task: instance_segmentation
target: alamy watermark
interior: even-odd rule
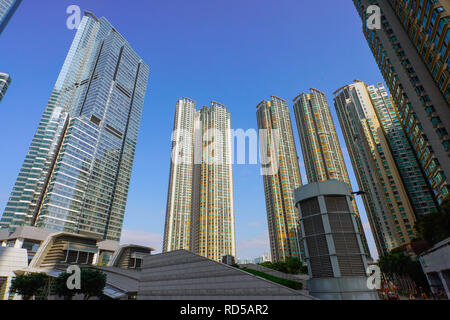
[[[381,271],[378,265],[372,265],[367,268],[367,273],[368,277],[367,282],[367,288],[370,290],[375,290],[375,289],[379,290],[382,288],[381,283]]]
[[[66,285],[69,290],[80,290],[81,288],[81,270],[79,266],[76,265],[72,265],[67,268],[66,273],[71,275],[67,278]]]
[[[381,29],[381,9],[379,6],[375,5],[370,5],[367,9],[367,15],[368,15],[366,24],[368,29],[371,30],[377,30]]]
[[[69,30],[79,29],[78,28],[81,22],[81,10],[79,6],[77,5],[71,5],[67,7],[66,12],[69,16],[66,21],[66,25]]]
[[[221,130],[214,128],[203,131],[200,129],[194,131],[185,129],[177,129],[172,132],[172,149],[171,158],[174,165],[206,164],[211,165],[224,165],[237,164],[242,165],[247,164],[254,165],[258,165],[258,156],[261,167],[261,175],[274,175],[278,173],[279,165],[280,138],[281,134],[280,129],[262,129],[258,132],[254,129],[239,129]]]

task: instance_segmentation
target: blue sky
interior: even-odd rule
[[[231,113],[232,127],[245,129],[256,128],[256,104],[274,94],[287,100],[292,111],[292,99],[313,86],[327,94],[342,146],[345,146],[332,101],[334,91],[358,78],[372,85],[383,80],[362,33],[361,22],[352,2],[348,0],[307,1],[303,0],[164,0],[114,0],[68,0],[24,0],[0,38],[0,71],[10,73],[13,79],[11,86],[0,106],[0,150],[4,150],[0,162],[0,211],[4,208],[75,33],[66,27],[66,8],[73,4],[108,19],[150,66],[150,78],[144,110],[125,217],[123,241],[151,245],[161,251],[164,226],[174,109],[177,99],[185,96],[197,100],[198,108],[214,100],[225,104]],[[263,183],[259,165],[234,165],[234,182],[237,247],[238,258],[253,258],[269,251]],[[362,202],[357,200],[372,251],[376,257],[376,252]],[[344,153],[354,189],[358,190],[346,149]],[[301,163],[302,178],[306,183],[305,170]],[[294,128],[299,153],[298,133]]]

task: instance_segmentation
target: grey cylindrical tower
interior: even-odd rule
[[[352,204],[352,196],[348,184],[335,180],[329,180],[323,182],[311,183],[300,188],[295,191],[296,206],[299,211],[301,241],[305,251],[305,261],[307,262],[310,278],[309,282],[310,294],[320,299],[335,300],[342,300],[357,299],[368,300],[377,299],[377,292],[367,288],[367,263],[358,227],[354,215]]]

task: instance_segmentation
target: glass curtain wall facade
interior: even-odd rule
[[[4,73],[0,73],[0,101],[2,100],[6,93],[11,82],[11,79],[9,75]]]
[[[149,68],[111,24],[104,18],[98,18],[87,11],[81,22],[19,174],[0,223],[0,227],[12,229],[20,225],[29,225],[61,231],[88,234],[98,238],[120,240],[132,168],[149,72]]]
[[[257,121],[260,132],[260,142],[261,150],[266,150],[272,166],[276,162],[277,166],[271,168],[271,172],[263,172],[263,177],[270,242],[272,261],[283,261],[290,257],[301,259],[301,250],[298,237],[298,227],[299,219],[298,212],[295,207],[294,190],[299,188],[302,184],[298,162],[298,158],[294,139],[289,109],[285,100],[272,95],[269,101],[263,100],[257,107]],[[265,140],[261,135],[261,130],[265,130]]]
[[[12,17],[19,6],[21,4],[22,0],[0,0],[0,34],[1,34]]]
[[[310,89],[310,93],[302,93],[294,99],[294,112],[296,119],[300,142],[308,180],[308,183],[320,182],[334,179],[340,181],[347,183],[351,191],[352,189],[350,181],[334,123],[326,97],[324,93],[316,89]],[[352,202],[356,220],[363,243],[364,250],[369,258],[370,254],[364,230],[355,199]]]
[[[445,0],[390,0],[386,1],[354,0],[354,4],[363,21],[363,31],[394,101],[397,115],[416,156],[439,203],[449,194],[450,163],[449,159],[450,149],[450,107],[450,66],[449,62],[450,20],[450,2]],[[367,8],[371,5],[377,5],[381,10],[381,29],[370,30],[366,23],[368,19]]]

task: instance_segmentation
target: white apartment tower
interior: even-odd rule
[[[232,146],[230,114],[225,106],[217,102],[211,102],[210,107],[204,107],[196,112],[195,101],[184,97],[177,102],[174,126],[168,196],[167,200],[166,221],[163,250],[166,252],[183,249],[188,250],[219,262],[224,255],[236,255],[235,243],[234,206],[232,167]]]

